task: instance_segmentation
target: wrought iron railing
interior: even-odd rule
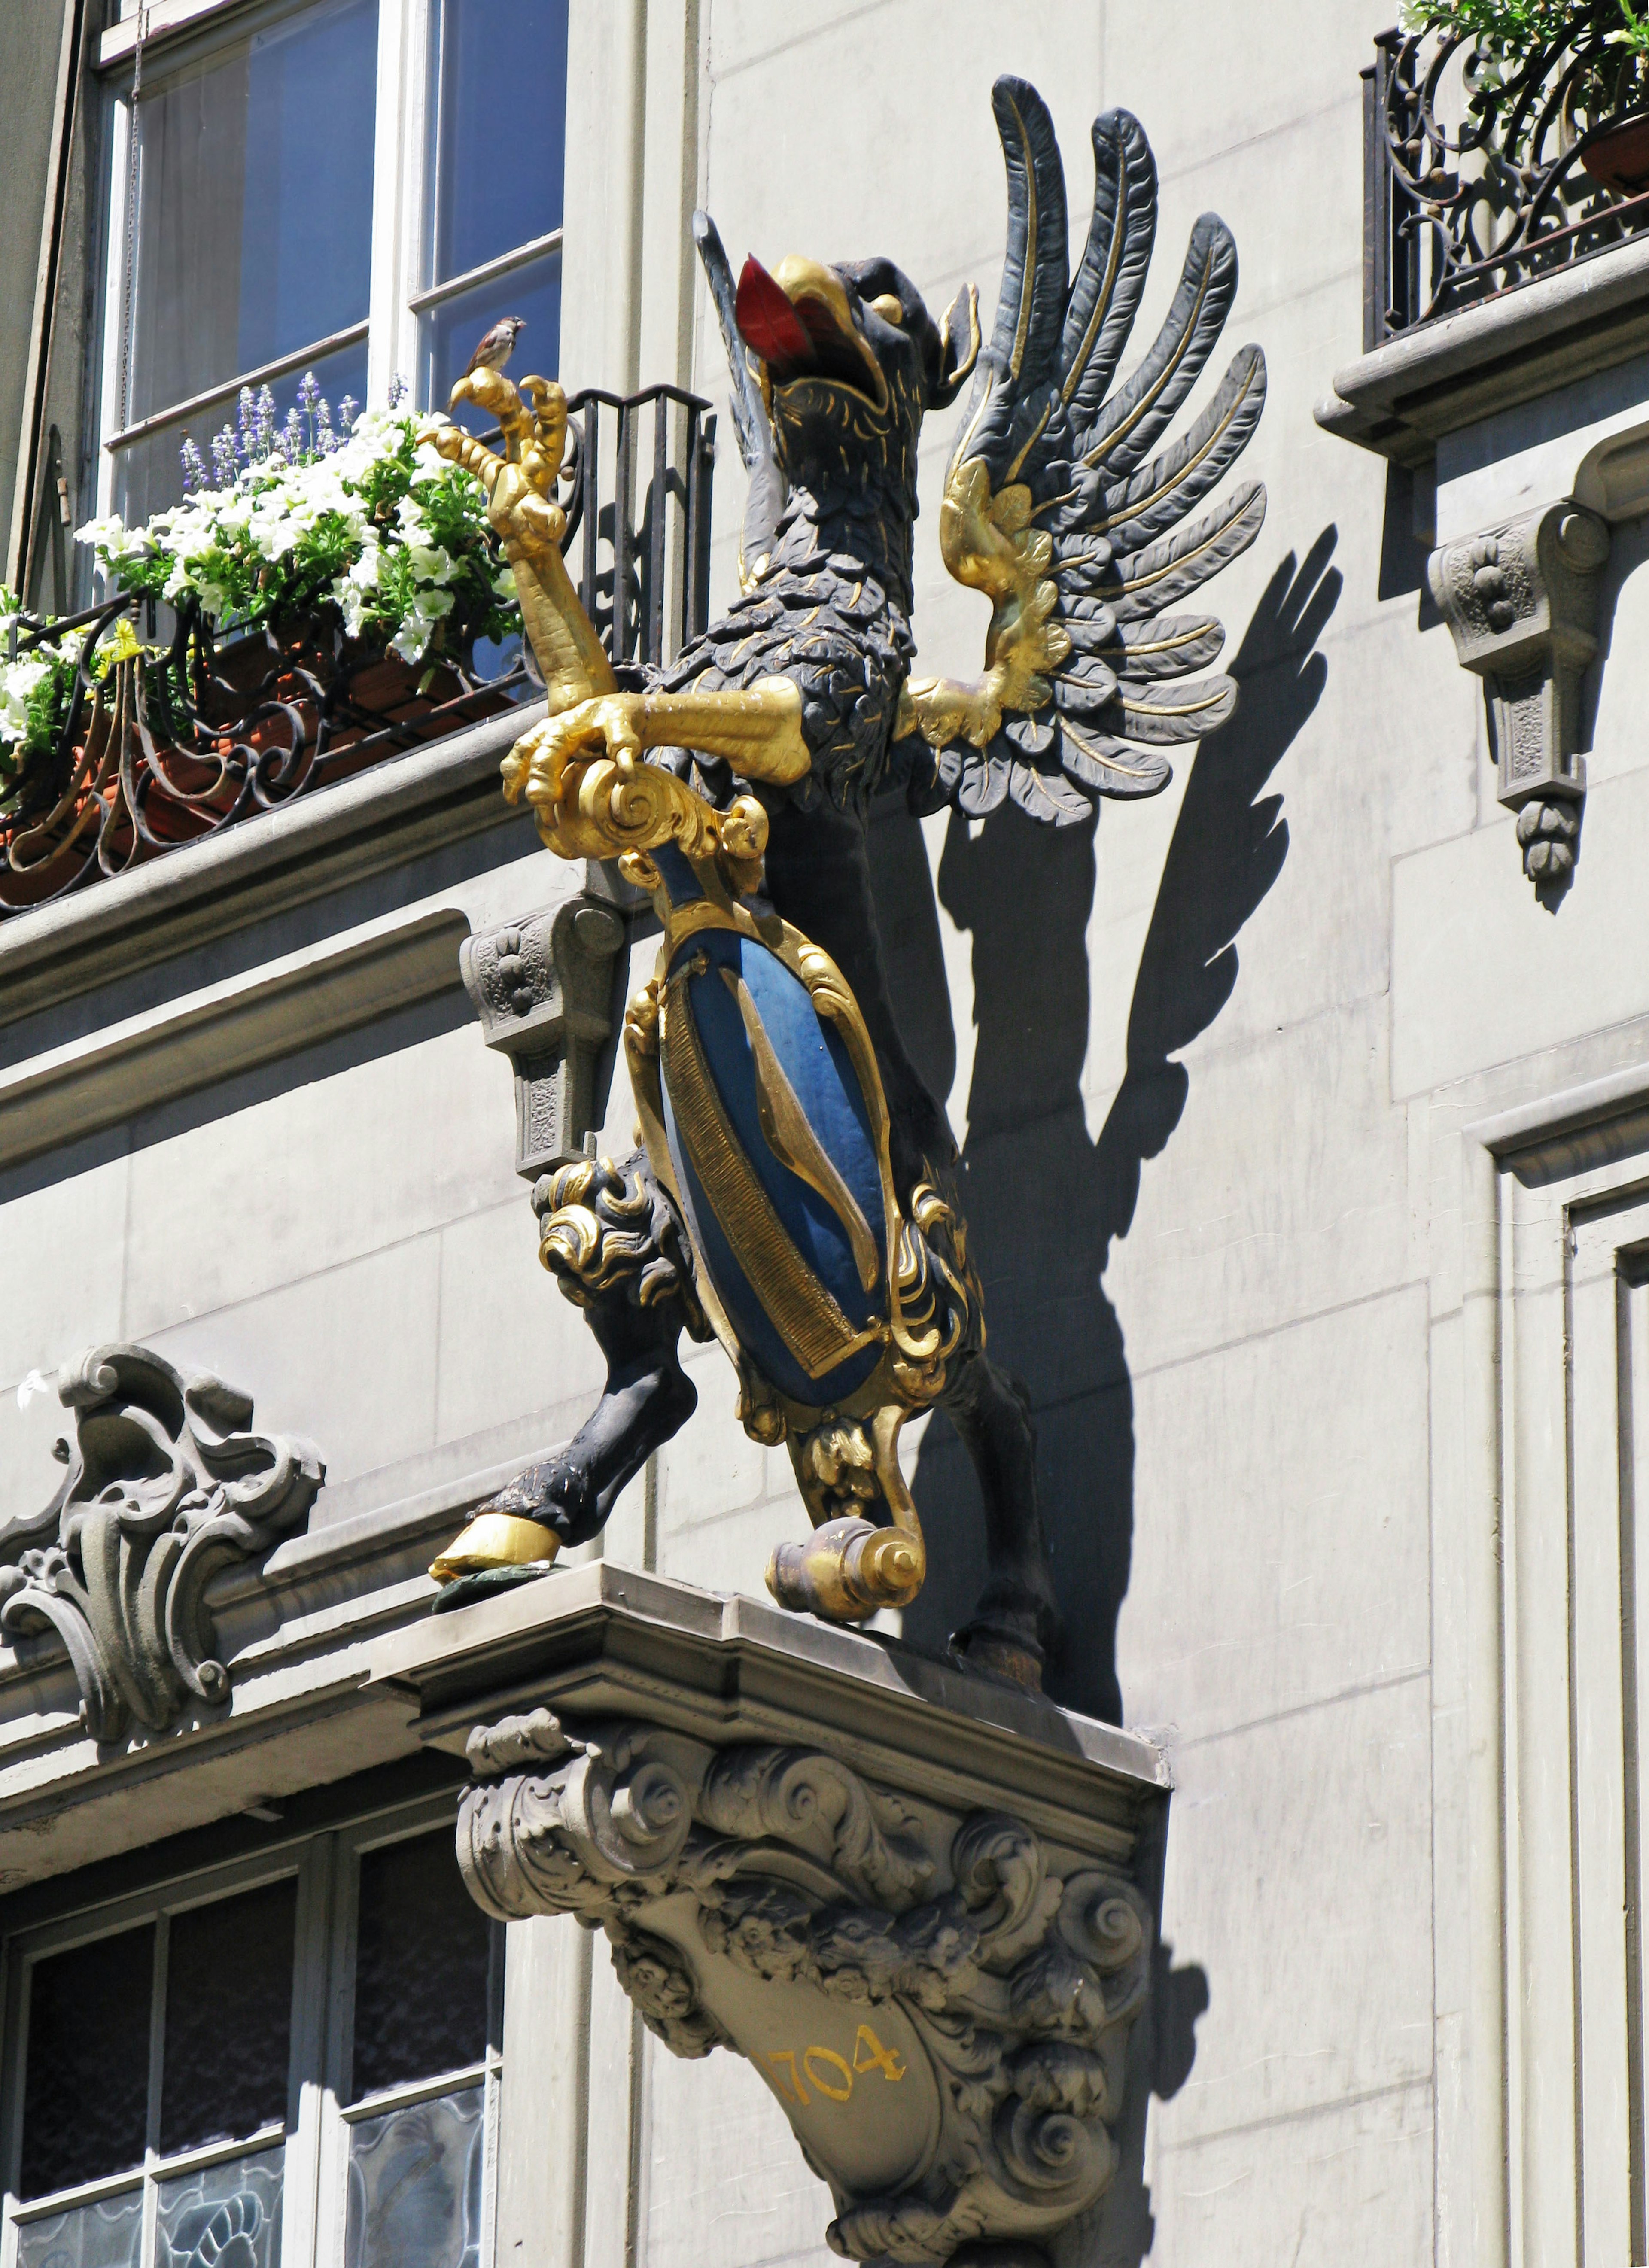
[[[488,677],[467,651],[417,668],[348,638],[331,608],[220,637],[193,607],[173,615],[166,650],[119,657],[119,625],[129,621],[151,649],[159,626],[151,598],[118,596],[64,622],[14,616],[9,635],[12,659],[73,630],[85,632],[70,695],[50,749],[32,759],[0,805],[0,918],[50,901],[508,709],[541,688],[527,647]],[[569,517],[563,544],[584,602],[615,661],[662,662],[706,623],[715,419],[707,402],[671,386],[656,386],[626,399],[592,388],[569,401],[569,444],[558,494]]]
[[[1377,39],[1375,61],[1365,71],[1365,351],[1422,325],[1612,247],[1649,223],[1649,89],[1641,56],[1609,38],[1622,28],[1618,0],[1593,0],[1573,9],[1564,30],[1516,64],[1500,63],[1464,31],[1388,32]]]

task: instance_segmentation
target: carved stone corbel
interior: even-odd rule
[[[1432,594],[1450,628],[1461,665],[1484,679],[1498,774],[1498,799],[1520,814],[1517,829],[1526,873],[1540,890],[1565,884],[1574,865],[1586,770],[1580,749],[1582,675],[1597,652],[1600,572],[1609,553],[1609,527],[1597,515],[1565,498],[1433,551],[1427,565]]]
[[[467,939],[460,947],[460,975],[482,1023],[485,1042],[510,1056],[513,1067],[517,1116],[517,1171],[530,1182],[580,1155],[585,1133],[600,1124],[606,1099],[595,1092],[600,1056],[614,1030],[614,962],[624,942],[624,922],[614,908],[585,892],[553,908]]]
[[[719,1748],[659,1725],[625,1719],[568,1720],[542,1707],[470,1732],[466,1750],[475,1778],[460,1809],[458,1857],[472,1895],[497,1919],[569,1912],[610,1939],[618,1980],[647,2025],[676,2055],[696,2058],[725,2046],[749,2059],[784,2110],[809,2165],[830,2185],[836,2210],[826,2239],[838,2255],[862,2262],[1035,2261],[1044,2241],[1096,2204],[1116,2172],[1129,2033],[1148,1995],[1153,1927],[1148,1903],[1119,1869],[1057,1848],[1008,1812],[915,1802],[872,1784],[839,1759],[807,1748],[746,1742]]]
[[[92,1347],[58,1373],[57,1395],[73,1418],[73,1440],[55,1444],[68,1473],[48,1506],[0,1528],[0,1628],[10,1633],[54,1630],[65,1646],[81,1692],[81,1721],[95,1742],[119,1741],[135,1722],[153,1733],[167,1732],[194,1700],[214,1705],[229,1698],[232,1673],[219,1660],[203,1592],[211,1576],[227,1565],[254,1558],[302,1526],[324,1480],[325,1466],[308,1440],[251,1434],[252,1398],[208,1373],[182,1370],[139,1344]]]

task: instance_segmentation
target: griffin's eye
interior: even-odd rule
[[[903,312],[901,301],[894,295],[887,293],[876,296],[866,304],[889,325],[902,327],[903,320]]]

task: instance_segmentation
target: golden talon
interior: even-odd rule
[[[517,1515],[494,1512],[482,1513],[474,1519],[431,1565],[428,1572],[438,1583],[445,1584],[467,1575],[506,1567],[553,1563],[562,1545],[556,1531],[541,1523]]]

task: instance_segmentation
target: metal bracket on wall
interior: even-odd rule
[[[1519,814],[1517,830],[1526,873],[1543,897],[1555,898],[1566,887],[1576,860],[1586,768],[1582,755],[1582,676],[1597,652],[1600,578],[1609,550],[1609,528],[1599,516],[1565,497],[1439,548],[1427,563],[1431,592],[1452,633],[1461,666],[1483,678],[1498,771],[1498,799]]]
[[[465,939],[460,955],[461,978],[481,1020],[485,1042],[510,1056],[513,1068],[517,1116],[517,1172],[530,1182],[582,1154],[585,1134],[600,1127],[605,1113],[606,1083],[598,1077],[615,1025],[615,959],[625,943],[625,920],[613,906],[585,891],[560,904]]]

